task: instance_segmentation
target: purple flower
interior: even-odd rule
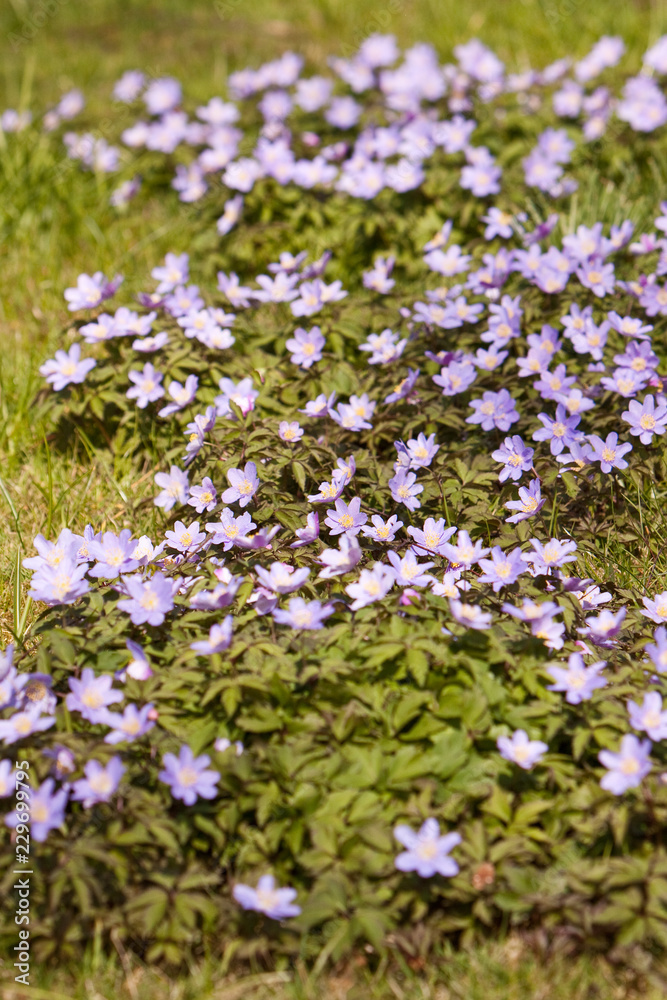
[[[253,388],[253,382],[251,377],[244,378],[236,384],[231,379],[224,377],[219,380],[219,386],[222,391],[214,400],[217,410],[217,415],[226,417],[232,420],[237,420],[230,406],[232,402],[238,406],[244,416],[253,410],[255,401],[260,393]]]
[[[441,547],[441,554],[445,556],[449,561],[457,566],[461,566],[468,568],[477,562],[483,557],[489,553],[489,549],[483,547],[482,542],[479,540],[473,543],[468,532],[462,529],[458,531],[456,544],[448,543],[444,543]]]
[[[629,367],[619,367],[614,370],[611,377],[602,377],[600,381],[602,386],[609,391],[617,393],[626,398],[631,398],[644,389],[651,373],[647,369],[641,372]]]
[[[500,179],[502,175],[501,169],[495,165],[492,159],[479,164],[470,164],[462,168],[460,180],[460,184],[463,189],[471,191],[474,196],[480,198],[500,192]]]
[[[299,275],[286,273],[281,271],[272,278],[267,275],[259,275],[256,279],[262,290],[253,292],[254,298],[260,302],[288,302],[294,300],[299,294],[294,287],[299,279]]]
[[[135,576],[123,577],[123,585],[130,598],[119,601],[117,607],[130,614],[132,623],[136,625],[147,623],[154,626],[160,626],[164,621],[166,614],[174,608],[172,583],[160,572],[156,572],[149,580],[143,581]]]
[[[208,522],[205,529],[214,536],[210,543],[215,545],[223,544],[225,552],[232,548],[239,538],[247,536],[252,529],[256,528],[256,524],[252,520],[251,516],[247,511],[236,518],[230,508],[224,508],[221,513],[219,522]]]
[[[96,760],[91,760],[87,762],[84,768],[85,777],[74,782],[72,789],[72,801],[82,801],[83,807],[87,809],[96,804],[109,801],[116,790],[125,771],[124,767],[119,756],[114,756],[108,762],[106,767]]]
[[[163,377],[161,373],[157,372],[151,363],[147,363],[141,372],[133,370],[129,372],[129,380],[134,383],[126,393],[127,398],[137,400],[137,406],[143,409],[151,402],[156,400],[164,395],[164,389],[160,383]]]
[[[215,624],[210,627],[208,640],[197,641],[191,644],[190,648],[203,655],[210,655],[225,651],[231,644],[233,628],[233,615],[227,615],[221,624]]]
[[[429,466],[440,448],[440,445],[435,444],[435,434],[433,433],[427,437],[421,432],[416,439],[408,440],[407,447],[410,459],[410,469],[416,469]]]
[[[211,591],[202,590],[190,599],[190,607],[199,610],[211,611],[227,607],[232,603],[243,580],[243,576],[233,576],[226,567],[221,567],[216,571],[216,575],[221,582]]]
[[[632,340],[626,344],[624,353],[615,355],[614,360],[620,367],[628,367],[640,374],[652,374],[659,366],[659,360],[657,356],[653,351],[650,341],[642,341]]]
[[[80,360],[81,345],[75,342],[68,352],[61,350],[55,351],[55,359],[48,360],[40,367],[39,371],[53,387],[55,391],[60,391],[69,384],[79,384],[83,382],[88,374],[96,365],[96,360],[90,359]]]
[[[41,533],[34,538],[34,544],[39,554],[23,560],[23,566],[28,569],[35,570],[42,570],[55,569],[63,560],[72,561],[78,558],[78,552],[82,539],[72,533],[70,529],[65,528],[60,533],[55,542],[48,541]]]
[[[244,203],[243,195],[237,195],[225,202],[223,215],[217,220],[216,227],[219,235],[226,235],[237,223],[241,215]]]
[[[654,435],[663,435],[667,429],[667,405],[661,403],[656,407],[654,395],[647,395],[641,404],[636,400],[631,400],[626,411],[622,412],[622,419],[630,425],[630,435],[638,436],[642,444],[650,444]]]
[[[255,462],[247,462],[243,470],[236,468],[228,470],[227,476],[230,486],[222,495],[221,500],[227,504],[238,500],[241,507],[247,506],[258,489],[260,484],[257,475],[257,470]]]
[[[103,724],[111,727],[111,731],[105,737],[105,742],[111,744],[127,741],[132,741],[144,735],[153,728],[155,724],[154,719],[150,718],[153,711],[153,704],[149,703],[140,708],[133,704],[127,705],[122,715],[110,712],[105,712],[100,720]]]
[[[165,417],[169,416],[179,411],[194,401],[198,386],[198,377],[194,375],[188,375],[184,385],[176,381],[171,382],[167,390],[173,401],[162,408],[158,412],[158,416]]]
[[[10,760],[2,760],[0,763],[0,798],[7,797],[15,792],[16,788],[16,784],[14,766]]]
[[[318,630],[323,628],[325,619],[335,612],[334,605],[330,603],[322,605],[319,601],[315,600],[308,602],[301,598],[291,598],[288,604],[288,610],[277,609],[273,611],[273,619],[280,624],[285,624],[295,629],[308,630]]]
[[[657,692],[650,692],[644,695],[644,702],[640,705],[631,701],[627,703],[630,724],[634,729],[645,731],[652,741],[659,741],[667,738],[667,711],[663,711],[663,705],[661,695]]]
[[[567,376],[567,371],[564,364],[559,364],[553,372],[547,371],[541,373],[541,377],[533,383],[533,386],[544,400],[557,399],[561,402],[564,400],[558,398],[576,382],[576,376]]]
[[[598,754],[598,758],[607,771],[600,781],[600,786],[615,795],[621,795],[630,788],[637,787],[652,768],[649,756],[652,744],[648,739],[640,741],[635,735],[627,734],[622,737],[619,754],[604,750]]]
[[[568,446],[581,439],[582,433],[576,430],[581,418],[577,414],[568,417],[565,407],[559,403],[556,409],[556,416],[555,420],[543,413],[538,414],[538,418],[544,426],[533,433],[533,440],[540,441],[550,441],[551,455],[558,455]]]
[[[322,351],[325,345],[325,339],[317,325],[307,331],[299,326],[294,332],[294,336],[286,341],[286,347],[291,353],[290,361],[306,369],[322,359]]]
[[[146,78],[144,73],[138,70],[129,70],[122,74],[114,86],[113,93],[114,98],[125,103],[130,103],[136,99],[146,83]]]
[[[288,594],[294,592],[302,586],[310,574],[310,570],[306,567],[297,569],[285,563],[276,562],[267,570],[259,566],[255,566],[255,571],[260,582],[265,588],[277,594]]]
[[[563,173],[562,167],[545,155],[543,151],[538,148],[532,151],[522,162],[526,186],[535,187],[550,193]]]
[[[416,473],[408,471],[404,468],[400,468],[396,474],[389,480],[388,484],[393,498],[395,502],[404,504],[411,511],[417,509],[421,505],[417,497],[423,491],[424,487],[416,483]]]
[[[46,840],[51,830],[60,827],[63,822],[68,796],[68,790],[64,788],[54,792],[55,783],[53,778],[47,778],[41,785],[31,790],[30,811],[30,833],[33,840],[40,843]],[[19,824],[17,813],[18,807],[5,818],[6,825],[13,828]]]
[[[299,442],[303,436],[304,431],[297,421],[281,421],[279,425],[279,437],[290,444]]]
[[[452,361],[447,365],[442,367],[439,374],[432,377],[434,383],[442,388],[443,395],[450,396],[464,392],[476,379],[477,373],[473,364],[467,360],[462,361]]]
[[[312,512],[307,515],[305,528],[297,529],[295,531],[298,541],[291,543],[290,548],[297,548],[311,543],[319,537],[319,517],[317,512]]]
[[[123,280],[121,276],[116,276],[112,281],[108,280],[102,272],[97,272],[91,276],[86,274],[79,275],[76,288],[66,289],[64,296],[68,303],[68,309],[72,311],[95,308],[105,300],[113,295]]]
[[[132,657],[127,666],[120,671],[116,673],[115,677],[123,682],[127,676],[137,680],[146,680],[153,676],[153,672],[151,668],[145,653],[139,644],[128,639],[126,642],[126,646]]]
[[[395,257],[392,256],[386,259],[381,257],[376,260],[372,269],[362,273],[362,280],[365,287],[381,294],[386,294],[395,286],[395,281],[389,277],[392,272],[395,262]]]
[[[32,579],[29,595],[34,600],[41,601],[50,605],[70,604],[89,591],[90,587],[84,576],[88,568],[87,564],[77,565],[72,559],[68,558],[63,560],[54,566],[45,565],[36,571]]]
[[[215,487],[209,477],[205,477],[202,482],[202,486],[190,486],[190,496],[187,503],[195,508],[197,513],[207,512],[213,510],[217,504],[217,492]]]
[[[351,610],[355,611],[385,597],[395,582],[395,575],[393,570],[377,561],[371,569],[363,569],[357,582],[348,585],[344,590],[354,601],[350,606]]]
[[[667,670],[667,630],[663,625],[655,629],[654,636],[655,643],[646,644],[644,649],[660,674]]]
[[[621,317],[616,311],[609,311],[607,315],[611,327],[623,335],[629,337],[644,341],[648,339],[648,336],[653,329],[652,325],[644,325],[640,319],[629,316]]]
[[[406,529],[414,541],[413,549],[417,555],[423,555],[435,553],[441,556],[445,556],[444,546],[456,531],[456,527],[445,527],[445,519],[439,519],[427,518],[422,529],[410,526]]]
[[[409,397],[413,389],[417,379],[420,373],[418,368],[417,370],[408,369],[408,375],[395,385],[393,389],[384,399],[384,403],[387,404]]]
[[[598,436],[593,434],[588,437],[592,449],[589,460],[600,462],[602,473],[610,473],[612,468],[621,469],[628,468],[628,463],[622,458],[626,453],[632,450],[632,445],[628,443],[618,445],[618,436],[617,432],[611,432],[604,441]]]
[[[352,395],[348,404],[340,403],[336,410],[329,408],[329,416],[343,428],[356,432],[365,429],[372,429],[371,419],[377,403],[369,399],[368,394],[364,393],[361,397]]]
[[[576,630],[596,645],[609,647],[614,645],[613,639],[621,630],[627,611],[624,606],[615,615],[608,610],[604,610],[596,617],[590,617],[585,620],[586,626]]]
[[[519,415],[515,407],[514,401],[506,389],[502,389],[498,392],[488,391],[484,392],[481,399],[472,400],[470,404],[475,413],[466,419],[466,423],[481,424],[483,430],[489,431],[495,428],[505,432],[509,430],[511,425],[519,419]]]
[[[534,450],[526,445],[518,434],[506,438],[500,448],[492,453],[493,460],[503,463],[504,467],[499,474],[499,481],[503,484],[508,478],[514,481],[520,479],[523,473],[531,470],[533,461]]]
[[[321,482],[318,493],[306,496],[310,503],[319,503],[337,501],[342,494],[347,484],[347,478],[345,474],[342,470],[334,470],[332,474],[332,478],[331,482]]]
[[[66,697],[66,706],[69,711],[77,712],[81,714],[83,718],[94,724],[101,722],[101,716],[109,705],[123,700],[123,693],[112,689],[113,677],[107,674],[96,676],[92,668],[83,668],[80,679],[70,677],[69,682],[70,693]]]
[[[219,772],[207,769],[211,761],[209,756],[205,754],[195,758],[190,746],[183,744],[177,757],[172,753],[166,753],[163,758],[163,770],[159,772],[157,779],[170,786],[172,797],[181,800],[187,805],[193,805],[198,797],[213,799],[217,794],[217,782],[220,776]]]
[[[207,537],[206,532],[199,531],[199,521],[194,521],[188,527],[182,521],[176,521],[174,525],[174,529],[166,532],[165,537],[168,548],[173,549],[186,555],[194,553],[205,541]]]
[[[542,756],[548,749],[548,745],[540,740],[530,741],[525,730],[519,729],[514,732],[511,737],[498,737],[497,746],[501,756],[505,759],[515,763],[525,770],[530,770],[536,764],[540,762]]]
[[[425,571],[436,564],[432,562],[418,563],[415,554],[410,548],[402,558],[396,552],[390,551],[387,556],[393,567],[395,576],[395,581],[399,586],[408,587],[414,586],[423,587],[432,582],[434,578]]]
[[[479,605],[469,603],[465,604],[456,598],[450,598],[450,611],[455,621],[467,628],[478,630],[484,630],[491,626],[492,618],[491,614],[483,611]]]
[[[179,81],[171,77],[161,77],[151,81],[144,92],[143,99],[150,114],[155,115],[161,115],[179,105],[181,101],[182,93]],[[174,254],[168,254],[166,259],[173,258]],[[154,271],[152,276],[156,276]]]
[[[328,416],[332,410],[336,397],[336,392],[332,392],[329,397],[323,394],[318,395],[315,400],[308,401],[305,408],[298,411],[307,415],[313,418],[320,418]]]
[[[325,521],[329,528],[332,535],[336,535],[344,532],[349,535],[357,535],[368,519],[367,515],[360,512],[361,500],[356,496],[347,504],[341,499],[335,500],[335,512],[330,510],[327,514]]]
[[[318,575],[318,579],[328,579],[345,574],[353,569],[361,559],[362,552],[356,537],[344,534],[339,538],[339,549],[326,549],[321,553],[319,560],[325,567]]]
[[[479,582],[492,584],[494,592],[498,592],[502,587],[512,585],[522,573],[527,572],[520,548],[516,548],[504,554],[500,546],[495,546],[491,551],[491,560],[482,559],[478,562],[484,574],[479,577]]]
[[[236,884],[233,889],[233,897],[245,910],[253,910],[264,914],[274,920],[280,920],[299,915],[302,909],[293,903],[297,893],[295,889],[289,887],[277,889],[273,875],[263,875],[259,880],[256,889],[244,884]]]
[[[40,706],[31,706],[24,710],[17,712],[8,719],[0,720],[0,737],[6,746],[10,745],[35,733],[43,731],[54,725],[55,717],[48,715],[44,716],[40,715]]]
[[[132,536],[130,529],[123,529],[118,537],[112,532],[105,532],[101,540],[92,539],[89,543],[88,548],[90,558],[97,560],[96,564],[90,571],[90,576],[95,578],[114,579],[121,573],[131,572],[139,565],[137,560],[132,557],[138,542]]]
[[[482,215],[482,221],[487,223],[484,233],[484,237],[488,242],[497,236],[506,239],[510,238],[513,234],[512,221],[513,223],[513,217],[510,213],[504,212],[495,207],[491,207],[486,215]]]
[[[458,864],[449,855],[452,849],[462,842],[461,835],[455,831],[441,836],[438,822],[434,817],[425,820],[418,832],[413,831],[408,825],[400,824],[394,828],[394,836],[407,850],[398,855],[395,861],[396,868],[404,872],[415,872],[421,877],[430,877],[437,874],[447,877],[455,876],[459,870]]]
[[[176,466],[172,465],[169,473],[157,473],[154,478],[156,485],[162,488],[162,492],[154,500],[155,505],[161,507],[166,511],[170,511],[176,503],[185,504],[187,499],[189,483],[187,474]]]
[[[599,258],[593,257],[579,267],[576,273],[582,285],[592,290],[596,296],[602,297],[613,292],[615,283],[614,270],[613,264],[609,263],[605,264]]]
[[[642,611],[641,614],[657,624],[661,624],[667,621],[667,591],[655,595],[655,599],[643,598],[642,601],[646,610]]]
[[[523,560],[531,566],[531,571],[534,576],[550,573],[553,568],[560,567],[569,562],[576,561],[577,544],[573,541],[561,541],[552,537],[549,542],[543,543],[536,539],[531,539],[530,543],[534,549],[533,553],[523,553]]]
[[[575,705],[590,699],[595,690],[606,686],[607,679],[599,676],[600,672],[606,665],[606,661],[599,661],[586,667],[581,654],[576,652],[569,655],[567,668],[554,665],[546,667],[547,671],[554,679],[556,683],[547,687],[548,690],[564,692],[568,703]]]

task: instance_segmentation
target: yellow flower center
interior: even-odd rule
[[[83,695],[81,701],[88,707],[95,709],[99,708],[102,704],[103,700],[100,694],[94,690],[87,690]]]
[[[46,822],[48,818],[48,809],[45,804],[38,801],[37,802],[33,801],[31,812],[32,816],[32,821],[39,823]]]
[[[178,776],[179,783],[186,786],[191,786],[197,783],[198,777],[198,772],[192,767],[185,766],[180,769]]]
[[[99,794],[108,794],[112,789],[112,780],[106,772],[102,771],[89,779],[89,785],[93,791]]]

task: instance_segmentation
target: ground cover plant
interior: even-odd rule
[[[130,108],[114,143],[73,129],[82,98],[71,92],[36,127],[7,112],[3,121],[8,147],[42,128],[93,176],[115,175],[114,207],[131,214],[148,190],[191,206],[198,231],[132,288],[93,267],[63,294],[73,318],[41,372],[50,385],[38,398],[56,450],[110,455],[113,468],[135,473],[114,527],[44,533],[22,566],[32,574],[30,600],[48,606],[35,620],[17,585],[14,646],[4,653],[3,788],[14,790],[13,761],[30,755],[31,815],[8,813],[18,835],[29,820],[40,876],[31,941],[39,959],[74,957],[91,935],[106,948],[113,939],[151,961],[175,963],[205,950],[230,965],[336,961],[358,950],[423,960],[445,936],[464,943],[510,928],[545,929],[586,947],[664,946],[666,867],[661,835],[667,799],[661,775],[667,606],[658,551],[667,403],[662,393],[665,216],[657,151],[667,107],[659,82],[667,64],[662,40],[618,82],[622,40],[605,37],[585,59],[513,75],[478,41],[460,45],[447,65],[428,45],[401,54],[391,36],[371,36],[358,51],[311,80],[294,53],[229,78],[229,97],[191,106],[177,81],[125,74],[114,92]],[[593,162],[625,202],[591,189],[586,177]],[[632,556],[611,568],[608,555],[624,546]]]

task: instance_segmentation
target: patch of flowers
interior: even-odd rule
[[[155,489],[125,528],[96,525],[35,539],[30,596],[47,607],[19,650],[6,649],[0,670],[0,737],[13,756],[31,753],[37,775],[31,831],[44,872],[43,898],[35,903],[43,955],[75,949],[94,923],[171,962],[206,940],[243,959],[317,953],[326,939],[333,959],[360,942],[413,955],[421,925],[466,939],[510,921],[663,946],[667,943],[666,858],[661,839],[667,808],[663,674],[667,669],[667,593],[658,575],[609,579],[604,544],[626,519],[631,497],[652,497],[665,475],[666,396],[664,390],[667,241],[667,204],[658,191],[649,230],[628,215],[578,220],[573,199],[590,159],[609,155],[600,142],[608,131],[627,157],[648,157],[666,122],[667,37],[646,53],[641,73],[617,81],[623,41],[603,38],[584,59],[513,75],[477,40],[455,48],[456,63],[442,65],[427,44],[401,55],[392,36],[373,36],[352,60],[333,60],[333,78],[305,76],[295,54],[229,77],[230,100],[214,97],[189,118],[178,81],[125,73],[113,92],[122,103],[143,99],[146,115],[121,133],[125,147],[179,158],[172,183],[182,201],[224,202],[219,220],[203,220],[204,253],[181,241],[126,303],[121,275],[83,274],[64,294],[74,321],[41,371],[50,388],[41,401],[56,422],[150,469]],[[94,170],[114,172],[127,154],[67,133],[68,154]],[[0,762],[0,791],[10,792],[12,762]],[[53,129],[66,114],[56,109],[42,123]],[[622,545],[644,545],[643,535],[625,534]]]

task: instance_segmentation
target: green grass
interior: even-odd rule
[[[239,978],[222,975],[214,966],[204,965],[191,969],[187,977],[173,979],[161,970],[130,962],[124,952],[114,960],[96,963],[89,953],[75,974],[67,972],[39,975],[30,988],[9,987],[2,1000],[158,1000],[289,1000],[661,1000],[665,995],[667,969],[655,969],[641,951],[636,952],[636,970],[621,967],[604,958],[572,957],[557,952],[545,963],[536,942],[510,937],[505,943],[481,947],[470,953],[449,954],[435,967],[417,959],[410,965],[371,972],[363,955],[350,965],[340,966],[325,977],[311,974],[300,964],[290,971],[257,973]]]
[[[478,0],[473,4],[440,0],[244,0],[240,2],[75,0],[57,7],[29,43],[15,45],[36,6],[26,0],[12,0],[0,11],[0,36],[5,42],[0,84],[0,106],[45,108],[71,86],[83,87],[88,107],[73,128],[116,128],[110,94],[111,84],[125,68],[142,67],[156,76],[172,73],[184,81],[188,102],[202,100],[221,90],[228,71],[275,56],[288,47],[301,51],[315,68],[331,53],[347,53],[372,31],[395,32],[403,46],[426,38],[447,55],[454,43],[479,34],[514,68],[541,65],[564,54],[581,55],[601,33],[621,33],[632,52],[639,53],[667,28],[667,3],[606,4],[571,0]],[[123,461],[102,454],[91,460],[80,441],[65,455],[54,452],[33,408],[42,383],[36,368],[60,342],[69,319],[61,292],[83,271],[124,272],[129,291],[168,250],[185,246],[184,235],[196,229],[196,212],[171,198],[146,200],[140,210],[119,216],[107,206],[113,181],[98,180],[54,153],[54,144],[30,131],[8,150],[0,144],[0,262],[3,278],[0,294],[0,511],[0,641],[9,642],[18,617],[35,614],[26,604],[25,581],[16,578],[17,557],[37,532],[54,533],[66,525],[80,531],[88,521],[117,530],[125,526],[126,498],[140,493],[143,484]],[[27,992],[9,987],[6,1000],[46,1000],[120,997],[213,1000],[284,1000],[388,998],[446,1000],[573,1000],[599,998],[650,1000],[666,994],[641,951],[635,955],[638,973],[623,972],[602,959],[552,957],[547,964],[531,956],[528,945],[511,941],[449,958],[438,968],[381,970],[373,977],[361,957],[358,965],[314,981],[301,969],[232,982],[209,968],[193,970],[189,979],[174,983],[158,970],[128,965],[99,965],[90,957],[78,973],[45,974]],[[667,539],[663,498],[654,493],[629,497],[634,535],[632,556],[626,539],[600,535],[598,558],[621,586],[643,587],[664,572],[664,564],[652,565],[646,557]],[[640,220],[644,206],[631,198],[632,177],[624,189],[608,189],[592,171],[589,189],[579,192],[572,221],[612,217],[621,210]],[[653,208],[657,192],[649,191],[644,203]]]

